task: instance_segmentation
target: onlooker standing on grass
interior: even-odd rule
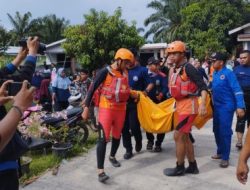
[[[52,97],[52,104],[54,107],[55,111],[60,111],[67,108],[69,104],[68,101],[69,96],[70,98],[69,86],[71,83],[70,79],[67,77],[65,72],[64,68],[60,68],[56,77],[52,82],[52,92],[53,90]]]
[[[82,95],[82,99],[85,99],[86,95],[91,83],[91,79],[89,77],[89,73],[87,69],[81,69],[79,73],[80,75],[79,86],[80,84],[80,92]]]

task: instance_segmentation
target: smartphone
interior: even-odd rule
[[[11,82],[13,83],[9,83],[7,87],[8,95],[9,96],[14,96],[21,90],[23,83],[24,82]],[[28,87],[29,89],[31,85],[29,84],[31,83],[28,83]]]

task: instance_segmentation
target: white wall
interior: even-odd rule
[[[246,50],[250,50],[250,42],[249,41],[247,42],[243,42],[243,49]]]

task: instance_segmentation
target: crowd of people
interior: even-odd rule
[[[245,50],[240,53],[239,63],[233,64],[229,63],[225,54],[220,52],[213,53],[207,60],[202,63],[197,59],[190,57],[184,42],[176,41],[170,43],[166,49],[166,58],[160,59],[152,56],[148,59],[146,67],[141,66],[138,52],[133,48],[129,49],[123,48],[117,50],[112,64],[101,68],[96,75],[95,71],[91,80],[87,69],[82,69],[72,78],[68,77],[65,68],[48,68],[45,63],[43,71],[36,70],[36,56],[39,43],[37,37],[28,39],[26,49],[22,49],[16,58],[12,62],[0,70],[0,76],[4,79],[12,79],[4,82],[0,89],[0,114],[1,118],[0,127],[0,189],[18,189],[18,161],[22,152],[20,136],[16,131],[16,127],[24,111],[32,102],[33,98],[45,106],[48,99],[51,104],[51,110],[58,111],[68,108],[71,91],[76,89],[81,98],[81,104],[83,108],[82,116],[83,120],[87,120],[91,109],[95,107],[94,112],[97,119],[98,129],[98,137],[96,154],[97,158],[98,180],[103,183],[110,178],[104,171],[104,164],[107,144],[111,139],[111,150],[109,156],[109,160],[114,167],[120,167],[121,163],[115,157],[120,144],[121,136],[125,150],[124,159],[128,160],[133,157],[135,151],[139,153],[142,149],[142,134],[138,117],[137,103],[141,100],[138,91],[141,91],[143,96],[149,97],[154,103],[158,104],[172,97],[176,102],[175,106],[177,122],[174,132],[174,138],[176,149],[176,166],[172,168],[167,168],[162,172],[167,176],[179,176],[188,174],[198,174],[199,170],[193,147],[194,139],[191,133],[193,122],[197,115],[203,116],[207,113],[206,106],[207,97],[211,94],[213,102],[213,130],[217,147],[216,152],[211,158],[221,160],[220,167],[225,168],[229,166],[232,133],[232,122],[235,111],[237,115],[236,133],[238,141],[235,147],[242,149],[237,169],[237,177],[240,182],[246,183],[248,171],[247,160],[250,155],[250,132],[247,133],[245,145],[243,145],[243,136],[246,123],[250,126],[250,50]],[[147,151],[161,152],[165,133],[155,134],[146,132],[147,143],[146,147]],[[6,88],[12,81],[25,81],[19,93],[14,97],[7,96]],[[3,105],[10,100],[14,102],[8,114]],[[26,58],[25,62],[18,75],[12,75],[20,64]],[[28,81],[37,88],[27,88]],[[185,167],[185,157],[188,161],[188,167]],[[200,97],[201,102],[197,103]]]
[[[82,117],[87,120],[88,111],[91,100],[97,90],[100,94],[99,111],[99,126],[100,134],[97,149],[97,160],[99,181],[104,182],[109,178],[104,171],[104,163],[106,148],[106,144],[110,139],[110,132],[112,129],[112,146],[109,159],[114,167],[121,167],[120,162],[116,160],[115,155],[119,145],[121,135],[123,140],[123,145],[125,149],[124,159],[131,159],[133,156],[133,149],[131,135],[134,137],[135,143],[134,150],[139,153],[142,148],[142,137],[139,120],[137,114],[137,103],[139,99],[136,95],[136,91],[142,91],[144,95],[149,97],[156,104],[162,102],[170,97],[174,97],[176,101],[176,114],[178,119],[178,123],[175,129],[174,138],[176,145],[176,167],[172,168],[166,168],[163,173],[168,176],[178,176],[186,174],[184,173],[198,174],[199,171],[195,157],[193,145],[194,139],[191,134],[192,123],[198,114],[201,115],[206,115],[206,98],[212,91],[212,96],[214,108],[213,130],[217,147],[216,154],[212,156],[212,159],[221,159],[220,167],[225,168],[229,165],[232,131],[232,121],[235,110],[238,117],[236,130],[238,133],[240,122],[243,131],[245,127],[245,121],[248,120],[249,105],[248,101],[250,82],[248,69],[250,52],[246,51],[241,52],[240,57],[245,56],[248,60],[239,59],[241,64],[228,64],[226,54],[218,52],[213,54],[202,64],[196,59],[191,58],[187,51],[184,43],[180,41],[175,41],[168,45],[166,52],[167,58],[164,60],[152,57],[148,59],[147,67],[142,67],[139,62],[139,56],[135,50],[122,49],[118,50],[113,63],[110,67],[103,68],[97,76],[88,92]],[[146,132],[146,136],[148,141],[146,149],[150,151],[161,152],[161,147],[165,134],[157,134],[156,139],[152,133]],[[128,79],[125,89],[130,88],[130,95],[122,101],[115,98],[123,93],[121,86],[117,86],[116,82],[120,80],[125,80],[124,77]],[[242,148],[242,132],[235,147]],[[189,166],[185,169],[184,162],[186,156],[188,160]],[[198,105],[198,97],[201,97],[201,103]],[[131,52],[135,58],[131,58]],[[236,71],[240,69],[241,73]]]

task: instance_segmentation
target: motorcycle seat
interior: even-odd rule
[[[61,117],[53,117],[50,115],[46,115],[43,119],[42,117],[43,121],[42,124],[50,125],[54,125],[65,120],[64,118],[60,116]],[[68,119],[77,115],[78,114],[79,114],[83,111],[82,107],[75,107],[77,108],[73,108],[69,110],[67,110],[67,119]]]
[[[83,111],[82,107],[77,107],[67,110],[67,118],[70,118],[76,115],[81,113]]]

